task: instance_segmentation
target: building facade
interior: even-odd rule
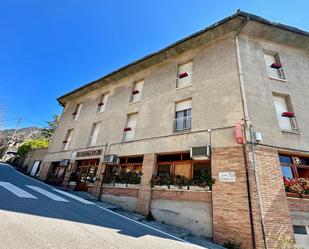
[[[40,174],[42,180],[55,179],[63,186],[88,191],[99,198],[144,215],[152,214],[156,220],[188,229],[195,234],[211,238],[220,245],[230,241],[241,244],[242,248],[281,248],[283,241],[296,238],[297,244],[309,249],[309,200],[307,196],[307,179],[309,175],[309,117],[308,113],[309,99],[309,33],[287,26],[273,23],[259,17],[243,12],[237,13],[160,51],[143,58],[63,96],[57,99],[64,109],[52,143],[44,159]]]

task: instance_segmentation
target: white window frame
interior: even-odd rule
[[[134,84],[132,92],[130,98],[130,103],[132,103],[140,101],[142,98],[143,89],[144,85],[144,79],[134,82]],[[134,94],[134,91],[139,91],[138,93]]]
[[[127,131],[124,130],[123,133],[123,141],[129,141],[134,139],[136,129],[138,118],[138,113],[136,112],[137,113],[132,113],[127,115],[127,117],[126,124],[124,129],[129,128],[131,129]],[[133,116],[134,118],[134,119],[132,118]],[[134,120],[131,120],[132,119]]]
[[[97,141],[101,127],[100,128],[101,122],[95,122],[97,123],[93,123],[91,129],[88,142],[88,147],[96,146],[97,145]]]
[[[81,111],[82,105],[82,103],[77,103],[75,106],[74,110],[72,114],[72,121],[76,121],[79,117]],[[77,114],[74,114],[75,113]]]
[[[192,128],[192,99],[185,99],[187,100],[180,101],[175,103],[175,112],[173,126],[173,132],[181,132],[190,131]],[[177,113],[181,113],[179,112],[185,112],[183,113],[187,115],[182,117],[177,117]],[[188,114],[189,112],[189,116]]]
[[[290,96],[288,95],[279,94],[273,93],[273,101],[277,117],[279,128],[284,131],[297,132],[298,130],[297,126],[296,119],[295,117],[290,118],[286,117],[283,117],[282,114],[284,112],[294,112],[292,108],[291,103]]]
[[[70,144],[70,142],[72,138],[73,130],[75,129],[69,129],[66,133],[66,135],[64,140],[63,142],[62,141],[63,145],[62,149],[64,150],[67,150],[69,148]],[[67,142],[64,143],[64,141],[65,141]]]
[[[105,111],[107,103],[108,103],[109,93],[105,93],[101,95],[98,102],[97,106],[97,110],[96,113],[101,113]]]
[[[177,69],[177,74],[176,87],[177,89],[185,87],[190,86],[192,85],[193,71],[193,59],[190,60],[180,64],[178,64]],[[187,73],[188,75],[186,77],[180,78],[180,75],[184,73]],[[183,66],[188,65],[189,63],[190,65],[189,69],[182,69]]]
[[[267,71],[267,73],[269,77],[274,79],[285,80],[285,76],[284,71],[282,67],[278,69],[270,67],[274,63],[282,64],[278,53],[274,52],[266,51],[264,51],[264,59]]]

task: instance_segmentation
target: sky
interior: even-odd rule
[[[16,127],[18,117],[22,118],[21,127],[36,126],[44,126],[47,120],[51,120],[54,114],[61,114],[63,108],[57,103],[56,98],[66,93],[146,55],[163,48],[236,12],[237,9],[261,16],[272,21],[278,22],[309,31],[309,0],[292,1],[288,0],[275,1],[263,0],[250,1],[240,0],[143,0],[110,0],[0,0],[0,129]]]

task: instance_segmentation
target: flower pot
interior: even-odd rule
[[[154,185],[154,187],[152,188],[157,189],[168,189],[168,186],[166,185]]]
[[[138,189],[139,188],[139,184],[127,184],[127,188],[131,188]]]
[[[122,183],[115,183],[114,187],[121,188],[126,188],[126,184]]]
[[[286,195],[289,197],[295,197],[299,198],[300,196],[300,194],[298,193],[287,192]]]
[[[190,190],[201,191],[210,191],[205,188],[207,187],[194,186],[190,186]]]

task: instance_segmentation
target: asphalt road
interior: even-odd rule
[[[176,239],[176,238],[160,232],[144,225],[122,217],[108,210],[103,209],[90,201],[76,198],[67,193],[50,186],[34,180],[21,174],[7,165],[0,163],[0,249],[48,249],[52,248],[67,249],[85,249],[89,248],[94,249],[98,248],[103,249],[131,249],[136,248],[147,249],[198,248],[197,246]]]

